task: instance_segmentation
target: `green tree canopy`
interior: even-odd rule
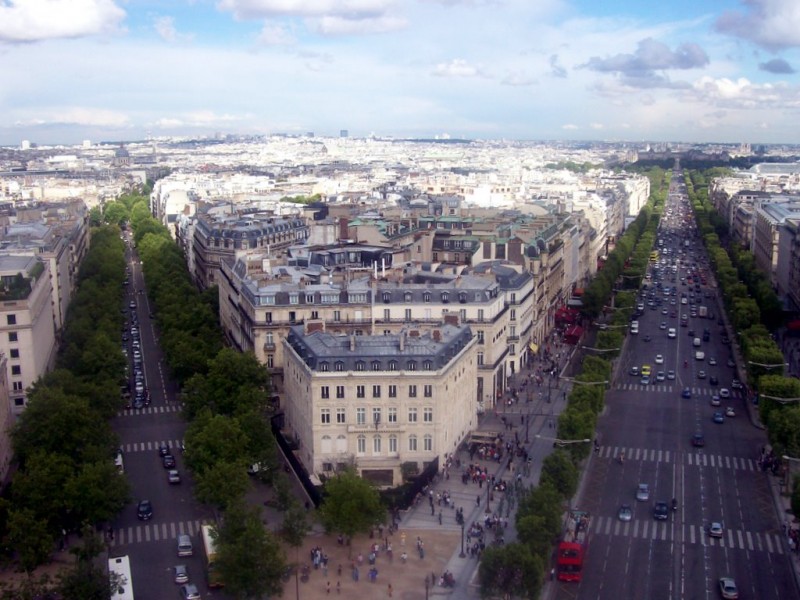
[[[386,514],[385,507],[381,505],[379,494],[370,482],[359,477],[355,471],[348,468],[327,481],[325,485],[325,495],[323,503],[319,510],[319,517],[326,531],[341,533],[350,538],[358,533],[366,533],[375,526],[383,522]]]

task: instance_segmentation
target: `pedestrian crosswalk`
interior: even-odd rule
[[[151,406],[140,409],[128,409],[118,412],[117,417],[130,416],[156,414],[174,413],[181,411],[181,406],[177,404],[170,404],[172,405]]]
[[[182,440],[166,440],[150,442],[137,442],[125,444],[121,446],[123,453],[146,452],[157,452],[161,446],[165,445],[171,449],[175,453],[181,448]]]
[[[595,535],[618,536],[665,541],[677,541],[680,532],[684,543],[694,545],[699,544],[705,546],[720,547],[780,554],[784,554],[784,549],[780,534],[729,529],[724,529],[722,537],[716,538],[709,536],[703,525],[685,524],[677,524],[672,521],[656,521],[649,515],[650,505],[644,509],[647,514],[646,518],[635,518],[631,521],[623,522],[614,517],[602,516],[594,516],[591,521],[590,532]]]
[[[602,458],[615,459],[624,453],[625,460],[671,463],[680,462],[691,466],[719,468],[756,472],[760,471],[756,461],[752,459],[724,455],[708,454],[699,449],[695,451],[680,452],[640,448],[631,448],[612,446],[601,446],[597,454]]]
[[[679,393],[685,388],[677,385],[657,384],[645,385],[633,383],[622,383],[614,386],[614,390],[627,391],[650,392],[673,393]],[[715,387],[691,387],[690,389],[693,397],[698,396],[711,396],[719,394],[719,388]],[[737,391],[733,390],[731,396],[738,397]]]
[[[164,540],[174,540],[179,534],[187,534],[191,536],[199,535],[200,528],[204,521],[198,520],[191,521],[181,521],[165,523],[143,523],[135,526],[125,527],[113,530],[115,536],[107,541],[110,546],[119,546],[137,543],[157,542]]]

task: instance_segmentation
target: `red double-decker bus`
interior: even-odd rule
[[[558,580],[569,582],[577,582],[581,580],[584,563],[588,549],[589,533],[589,514],[584,511],[572,510],[567,514],[564,535],[557,548],[556,568]]]

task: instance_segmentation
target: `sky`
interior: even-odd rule
[[[351,136],[450,137],[481,139],[800,143],[800,0],[395,0],[0,0],[0,145],[17,145],[24,139],[40,144],[70,144],[82,141],[134,140],[152,136],[199,136],[217,133],[338,135],[345,128]]]

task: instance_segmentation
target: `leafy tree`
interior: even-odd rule
[[[499,595],[504,599],[519,598],[534,599],[538,598],[541,588],[543,577],[543,561],[537,556],[533,555],[525,545],[518,543],[514,543],[503,547],[488,547],[482,555],[479,567],[480,591],[482,598],[492,598]]]
[[[238,599],[260,598],[266,595],[277,596],[283,592],[281,578],[285,570],[285,558],[281,548],[277,541],[261,522],[260,507],[246,507],[243,503],[234,503],[229,508],[219,529],[217,541],[218,545],[217,567],[222,578],[226,583],[226,592]]]
[[[295,551],[295,583],[296,591],[299,597],[299,591],[298,572],[300,563],[299,556],[299,550],[303,542],[311,527],[307,517],[307,513],[297,500],[293,500],[290,504],[287,510],[285,511],[281,528],[281,535],[284,539]]]
[[[100,461],[84,463],[79,470],[67,483],[65,490],[68,499],[68,504],[74,521],[96,523],[112,519],[130,500],[130,489],[127,479],[117,471],[116,467],[109,457]]]
[[[235,462],[219,461],[214,463],[203,471],[195,472],[196,483],[195,488],[195,494],[198,500],[204,503],[209,504],[219,509],[225,510],[232,504],[242,499],[250,487],[250,483],[243,460]]]
[[[566,451],[562,450],[557,450],[550,454],[544,459],[540,479],[541,484],[551,484],[565,499],[573,496],[577,488],[579,472]]]
[[[29,573],[39,566],[47,562],[53,549],[54,538],[48,530],[46,522],[38,518],[32,510],[27,508],[12,509],[9,513],[8,531],[7,535],[12,546],[16,551],[21,567],[25,572]]]
[[[114,225],[120,225],[128,219],[128,210],[123,203],[116,202],[111,202],[106,205],[104,212],[104,218],[105,222]]]
[[[196,473],[201,473],[213,467],[217,462],[239,463],[244,473],[246,466],[246,459],[244,451],[248,441],[237,419],[222,415],[211,416],[210,412],[204,410],[189,426],[185,437],[186,449],[186,460],[190,468]]]
[[[77,560],[69,570],[58,575],[58,589],[64,600],[107,600],[109,596],[109,579],[106,571],[93,562],[95,558],[105,551],[105,547],[95,528],[87,523],[81,528],[81,543],[70,549],[70,553],[76,556]]]
[[[29,508],[40,519],[47,523],[48,530],[53,536],[59,533],[66,524],[66,510],[70,505],[69,495],[66,491],[67,484],[73,475],[75,467],[74,461],[68,456],[37,450],[29,457],[25,469],[18,472],[13,479],[12,494],[14,506]]]
[[[366,533],[385,519],[385,509],[381,504],[379,494],[370,482],[361,478],[353,469],[346,469],[327,481],[325,485],[325,497],[322,505],[319,510],[319,517],[327,532],[337,532],[351,538],[358,533]]]
[[[790,499],[791,508],[792,512],[795,516],[800,515],[800,478],[795,478],[793,482],[791,498]]]

